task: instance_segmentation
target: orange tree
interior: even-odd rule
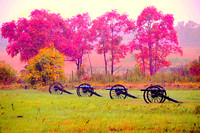
[[[21,76],[22,74],[22,78],[25,82],[34,87],[41,85],[47,84],[53,81],[58,81],[61,79],[65,78],[64,73],[64,68],[63,70],[64,64],[64,60],[65,56],[64,55],[59,53],[59,51],[52,46],[48,47],[44,47],[46,48],[40,50],[38,54],[36,56],[29,60],[28,64],[25,68],[25,71],[22,71]]]
[[[16,81],[17,78],[16,73],[17,73],[16,70],[15,70],[3,61],[0,61],[0,83],[9,84],[15,81]]]

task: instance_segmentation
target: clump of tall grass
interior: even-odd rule
[[[168,72],[159,72],[151,76],[147,75],[148,74],[140,73],[139,72],[132,70],[130,70],[123,74],[114,75],[108,74],[104,74],[97,72],[94,73],[90,76],[86,76],[82,78],[73,77],[73,81],[70,77],[68,81],[70,83],[74,82],[75,83],[88,82],[92,82],[104,84],[111,83],[115,83],[119,82],[136,84],[140,83],[149,84],[153,83],[164,84],[171,84],[191,82],[198,82],[196,78],[194,76],[190,75],[186,76],[187,75],[182,75],[178,73]]]
[[[200,114],[200,105],[197,105],[194,110],[193,113],[196,114]]]

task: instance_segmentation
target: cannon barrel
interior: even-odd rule
[[[120,93],[129,97],[134,98],[136,99],[137,97],[130,94],[128,93],[122,92]]]
[[[102,97],[101,95],[93,91],[91,93],[97,96]]]
[[[129,97],[137,99],[137,97],[127,93],[125,94],[123,94]]]
[[[167,96],[163,95],[164,98],[168,100],[172,101],[176,103],[181,103],[181,102],[169,97],[170,96]]]
[[[63,92],[70,94],[74,94],[70,92],[69,91],[63,90]]]

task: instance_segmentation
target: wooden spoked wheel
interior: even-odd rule
[[[154,85],[156,86],[151,86],[147,88],[144,92],[143,97],[146,103],[163,103],[165,100],[164,96],[165,96],[167,95],[165,89],[158,85]]]
[[[63,87],[61,83],[57,82],[53,83],[52,83],[49,88],[49,92],[50,94],[54,94],[61,95],[63,92]]]
[[[125,99],[126,98],[127,90],[123,85],[118,84],[113,86],[112,86],[110,90],[110,98],[113,99]]]
[[[94,91],[92,86],[90,84],[84,83],[80,85],[77,87],[77,95],[80,97],[91,97],[93,93],[92,92]]]

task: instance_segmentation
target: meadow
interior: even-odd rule
[[[0,90],[0,132],[4,133],[5,132],[200,132],[200,90],[167,90],[168,96],[169,96],[184,103],[174,103],[167,100],[162,104],[157,103],[155,104],[146,104],[144,101],[142,96],[143,92],[136,90],[129,90],[128,92],[133,95],[140,97],[137,99],[128,98],[126,99],[117,99],[111,100],[109,96],[109,91],[103,90],[94,90],[104,97],[91,96],[93,97],[77,97],[75,89],[69,90],[69,91],[74,93],[74,95],[65,94],[59,95],[52,95],[46,91],[30,90],[16,89],[18,90]]]

